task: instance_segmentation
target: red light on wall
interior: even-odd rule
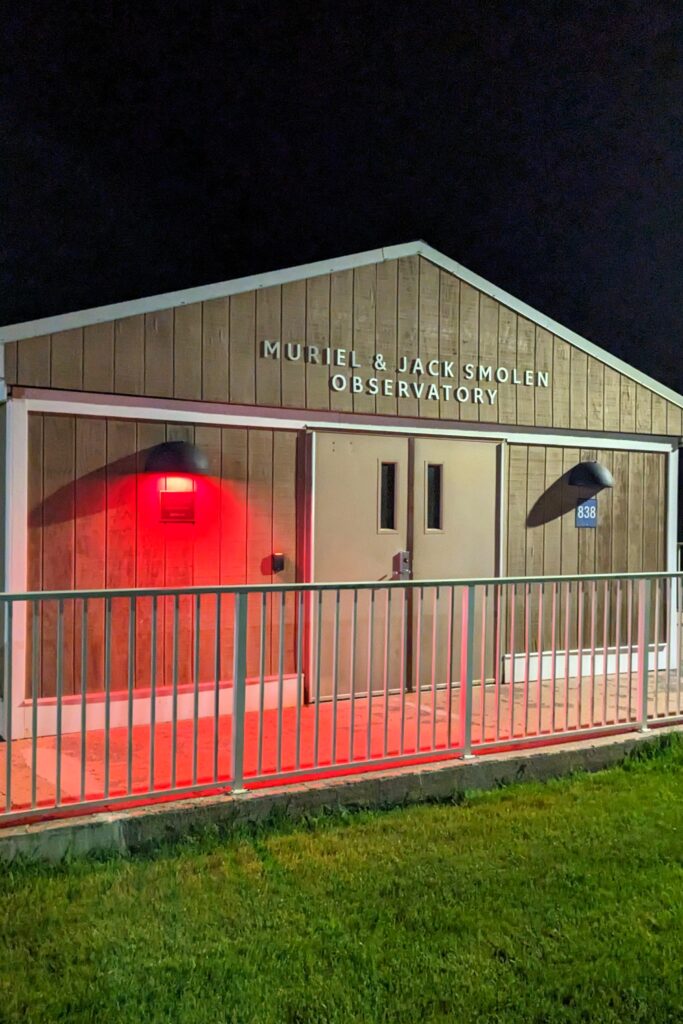
[[[160,478],[159,488],[160,506],[160,519],[162,523],[195,523],[195,507],[196,487],[195,482],[191,477],[175,476],[169,476]]]

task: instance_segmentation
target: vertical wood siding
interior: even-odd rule
[[[296,433],[138,421],[29,414],[28,545],[28,585],[31,590],[88,589],[291,582],[297,579],[296,546]],[[196,442],[209,457],[210,475],[197,481],[195,524],[164,525],[159,522],[157,482],[143,472],[147,449],[172,438]],[[182,597],[178,643],[179,683],[192,680],[193,636],[198,627],[201,679],[213,678],[214,600],[202,599],[199,625],[193,598]],[[81,607],[65,602],[63,692],[78,692],[81,678]],[[41,616],[40,664],[35,666],[42,696],[54,695],[56,687],[56,605],[49,604]],[[89,690],[101,690],[104,685],[104,602],[90,601],[87,653]],[[126,685],[128,604],[116,598],[112,603],[111,683],[116,689]],[[136,687],[150,686],[150,601],[139,599],[136,644]],[[173,600],[164,598],[159,607],[159,685],[172,683]],[[231,601],[224,600],[222,661],[228,678],[232,662]],[[258,672],[258,619],[252,614],[249,672]],[[269,557],[274,550],[285,553],[285,571],[272,577]],[[286,670],[290,671],[293,654],[293,620],[287,621]],[[268,636],[267,674],[276,670],[275,640]]]
[[[6,376],[10,385],[303,409],[388,414],[519,425],[678,436],[682,431],[682,410],[423,258],[412,256],[259,290],[7,344]],[[342,368],[260,357],[262,340],[355,350],[365,379],[374,375],[373,358],[379,351],[385,358],[390,377],[399,357],[454,360],[456,380],[442,378],[442,383],[477,385],[462,378],[465,363],[549,373],[549,388],[480,382],[498,390],[494,405],[390,395],[330,391],[330,376]],[[437,378],[405,374],[404,381],[429,384]]]

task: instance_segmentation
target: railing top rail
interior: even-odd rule
[[[600,581],[629,581],[683,578],[683,572],[649,572],[570,575],[411,580],[394,580],[292,583],[237,585],[205,585],[163,588],[150,587],[16,592],[0,594],[0,602],[9,602],[111,598],[167,597],[178,595],[225,595],[251,593],[312,592],[345,590],[352,591],[391,589],[407,590],[434,587],[454,587],[566,583]]]

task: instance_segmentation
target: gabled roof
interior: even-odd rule
[[[454,275],[565,341],[678,406],[683,408],[683,396],[543,314],[421,241],[385,247],[345,256],[199,287],[195,287],[6,326],[0,328],[0,344],[109,321],[240,293],[408,256],[419,255]]]

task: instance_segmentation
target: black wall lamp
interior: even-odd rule
[[[150,473],[192,475],[207,475],[209,467],[207,457],[195,444],[180,440],[161,443],[150,450],[147,456],[145,464],[145,471]]]
[[[568,481],[570,486],[590,488],[594,489],[611,488],[614,486],[614,479],[611,473],[607,468],[596,461],[586,461],[578,464],[570,471]]]
[[[158,476],[160,520],[163,523],[194,523],[195,517],[196,477],[207,475],[209,467],[207,456],[194,444],[184,441],[168,441],[160,444],[150,450],[145,461],[145,472]]]

